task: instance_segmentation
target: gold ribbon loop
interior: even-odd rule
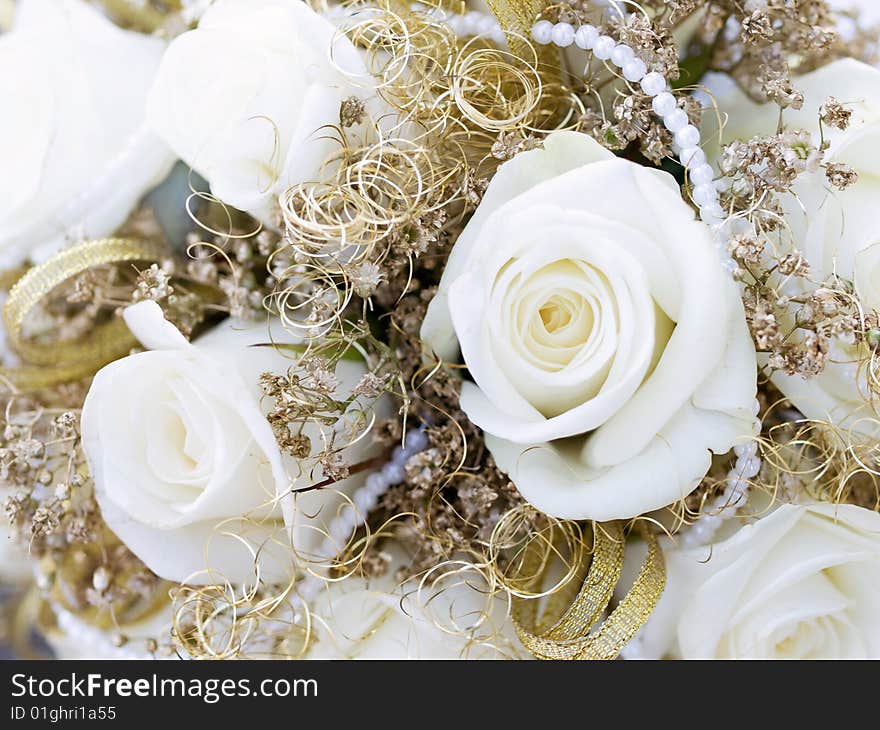
[[[665,587],[665,564],[656,536],[641,523],[639,529],[648,546],[648,553],[632,588],[605,620],[595,628],[608,607],[622,570],[624,550],[624,533],[619,521],[593,526],[593,555],[583,553],[576,577],[583,582],[570,581],[579,590],[570,603],[571,589],[550,595],[542,619],[537,618],[538,599],[514,597],[512,604],[512,615],[517,635],[525,647],[539,659],[614,659],[644,624],[654,609]],[[537,537],[526,546],[519,573],[531,576],[537,594],[550,563],[541,559],[546,550]]]
[[[64,250],[24,274],[11,289],[3,310],[3,319],[11,346],[23,361],[22,368],[0,368],[0,378],[20,389],[37,389],[91,375],[106,364],[126,355],[137,343],[122,319],[114,319],[93,329],[89,337],[77,342],[45,343],[27,341],[23,336],[22,330],[25,319],[35,306],[59,285],[93,267],[137,261],[154,262],[169,254],[162,243],[124,238],[109,238],[85,242]]]

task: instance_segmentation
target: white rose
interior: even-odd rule
[[[819,110],[831,94],[854,113],[849,128],[843,131],[824,125],[825,138],[830,144],[825,160],[849,165],[860,175],[857,182],[841,192],[830,185],[823,169],[803,174],[793,186],[794,195],[782,196],[783,210],[795,244],[809,262],[813,281],[821,281],[835,273],[854,284],[856,293],[866,310],[880,309],[880,235],[877,228],[877,202],[880,186],[880,70],[850,59],[836,62],[794,80],[794,86],[806,95],[802,110],[785,109],[782,119],[788,128],[810,130],[819,143]],[[807,417],[831,421],[858,431],[877,433],[880,429],[871,419],[877,418],[865,400],[869,391],[865,378],[858,375],[860,354],[856,347],[838,339],[833,348],[823,373],[811,378],[775,373],[771,380]],[[756,105],[726,77],[711,74],[704,83],[713,93],[721,112],[729,116],[722,142],[775,133],[780,118],[776,104]],[[800,293],[790,287],[789,295]]]
[[[329,659],[500,659],[525,658],[529,656],[516,638],[508,613],[509,603],[505,594],[494,594],[486,589],[480,576],[456,566],[456,575],[434,581],[440,573],[427,576],[423,582],[415,579],[399,584],[393,576],[408,562],[402,549],[392,545],[387,548],[394,557],[387,573],[369,581],[356,577],[328,583],[311,606],[315,640],[306,658]]]
[[[706,547],[686,550],[666,549],[667,585],[661,601],[639,636],[646,657],[672,656],[686,658],[880,658],[880,514],[852,505],[784,505],[754,523],[742,527],[729,538]]]
[[[829,0],[829,4],[833,10],[842,11],[856,10],[859,14],[859,19],[865,23],[875,23],[880,22],[880,8],[875,0]],[[843,24],[844,40],[847,40],[851,35],[849,24]]]
[[[271,334],[265,325],[242,329],[227,321],[191,344],[168,322],[155,302],[144,302],[125,309],[125,320],[132,332],[149,351],[125,357],[103,368],[95,377],[82,409],[82,439],[103,517],[115,534],[155,573],[168,580],[204,583],[225,579],[238,583],[253,580],[257,563],[263,580],[287,580],[298,555],[317,558],[317,548],[344,499],[339,492],[351,493],[364,478],[357,475],[330,488],[292,496],[290,490],[321,480],[320,470],[307,471],[311,465],[284,458],[261,408],[260,373],[282,374],[295,363],[272,347],[256,347],[257,343],[292,341],[285,332]],[[366,370],[360,363],[341,361],[336,372],[342,390],[348,394]],[[310,424],[303,429],[317,447],[321,441],[317,427]],[[345,452],[346,459],[361,460],[363,447],[355,445]]]
[[[146,97],[166,44],[159,39],[121,30],[82,0],[19,0],[13,29],[0,37],[0,98],[4,99],[0,127],[0,269],[13,266],[30,257],[38,261],[52,254],[69,239],[83,237],[99,238],[110,234],[124,222],[145,192],[164,178],[174,161],[171,152],[144,124]]]
[[[0,519],[0,584],[18,584],[27,582],[32,577],[32,569],[30,560],[24,548],[15,540],[11,527],[3,515]]]
[[[278,195],[296,183],[317,179],[323,162],[338,148],[331,126],[339,124],[340,103],[351,95],[364,96],[352,83],[367,72],[358,51],[333,25],[299,0],[218,0],[204,13],[197,28],[178,37],[169,46],[149,100],[148,114],[152,125],[182,159],[210,182],[212,193],[225,202],[271,222]]]
[[[630,517],[671,503],[689,494],[708,470],[712,451],[722,453],[752,432],[752,409],[756,388],[755,355],[734,283],[722,270],[707,228],[695,219],[671,176],[615,157],[586,135],[569,132],[550,135],[542,149],[523,153],[501,167],[454,248],[421,332],[425,341],[444,361],[456,361],[460,349],[473,381],[462,384],[461,406],[471,420],[486,431],[486,445],[526,499],[542,511],[564,518],[606,520]]]

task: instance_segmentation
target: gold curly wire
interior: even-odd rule
[[[379,143],[352,145],[345,130],[337,130],[342,150],[328,166],[337,170],[335,180],[317,185],[303,185],[281,198],[287,233],[286,245],[274,253],[269,261],[283,263],[281,283],[270,303],[287,314],[286,326],[309,335],[309,346],[332,337],[345,338],[343,312],[350,302],[348,269],[355,262],[384,259],[392,230],[402,222],[453,203],[460,194],[457,181],[464,170],[491,162],[489,148],[501,130],[544,130],[546,121],[557,116],[558,98],[549,107],[541,101],[566,90],[549,77],[529,39],[527,23],[522,32],[511,31],[511,44],[522,46],[521,57],[471,41],[462,45],[445,26],[419,13],[403,10],[361,18],[345,32],[374,55],[374,68],[382,68],[381,55],[388,54],[379,88],[397,112],[397,126],[380,133]],[[295,582],[277,588],[257,584],[238,595],[229,583],[206,588],[180,587],[174,630],[184,654],[217,658],[247,655],[260,626],[280,623],[285,629],[268,633],[276,643],[265,651],[306,651],[310,627],[307,609],[303,626],[279,611],[295,589]],[[498,523],[488,546],[474,548],[471,562],[444,562],[435,569],[437,575],[459,576],[471,569],[487,581],[487,596],[526,595],[521,576],[514,579],[498,545],[511,546],[504,527],[517,520],[515,515]],[[330,314],[307,326],[298,315],[308,310],[314,294],[298,295],[304,278],[344,292]],[[365,536],[353,538],[336,559],[340,579],[357,568],[373,538],[367,526]],[[584,553],[578,529],[570,524],[557,523],[577,554]],[[565,572],[569,580],[538,592],[545,597],[565,586],[574,585],[580,563],[573,561]],[[411,142],[396,132],[411,125],[424,131]],[[423,74],[404,75],[407,66],[427,69]],[[565,119],[577,110],[577,96],[566,96],[574,101]],[[322,574],[303,560],[307,574]],[[302,642],[284,643],[290,636],[304,637]]]

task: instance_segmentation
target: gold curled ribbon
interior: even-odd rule
[[[22,334],[23,323],[30,311],[58,285],[96,266],[138,261],[158,261],[169,253],[162,243],[125,238],[108,238],[82,243],[61,251],[44,263],[30,269],[13,285],[3,309],[3,319],[10,345],[23,361],[22,368],[0,368],[0,378],[18,389],[37,389],[88,376],[110,362],[126,355],[138,343],[120,318],[95,327],[89,336],[77,342],[45,343],[27,341]]]
[[[538,599],[515,596],[512,601],[512,617],[518,637],[527,650],[540,659],[569,660],[613,660],[644,624],[655,608],[665,587],[665,565],[656,535],[640,523],[639,529],[648,546],[648,552],[633,586],[604,621],[598,624],[608,607],[622,570],[624,553],[624,533],[619,521],[593,526],[593,553],[582,555],[576,579],[568,583],[578,592],[572,601],[568,601],[573,590],[562,590],[549,596],[542,618],[538,619]],[[539,588],[549,567],[546,541],[535,536],[526,547],[519,568],[519,574],[532,576],[533,588]]]

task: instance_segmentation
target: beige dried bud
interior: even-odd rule
[[[353,127],[362,122],[366,113],[366,108],[363,101],[354,96],[350,96],[342,101],[340,108],[340,122],[343,127]]]
[[[350,269],[349,276],[354,293],[365,299],[370,297],[381,283],[383,279],[383,275],[378,265],[369,261],[365,261]]]
[[[833,186],[842,191],[854,184],[858,181],[859,177],[858,172],[848,165],[841,163],[828,163],[825,167],[826,177]]]
[[[751,45],[762,45],[766,41],[772,40],[774,35],[773,23],[771,19],[765,11],[759,9],[754,11],[751,15],[743,19],[741,36],[744,44]]]
[[[822,121],[830,126],[844,131],[850,125],[852,114],[852,110],[846,108],[843,104],[830,95],[821,109],[821,117]]]
[[[809,275],[809,265],[805,258],[799,253],[795,253],[785,256],[779,263],[779,269],[782,274],[791,276],[806,277]]]

